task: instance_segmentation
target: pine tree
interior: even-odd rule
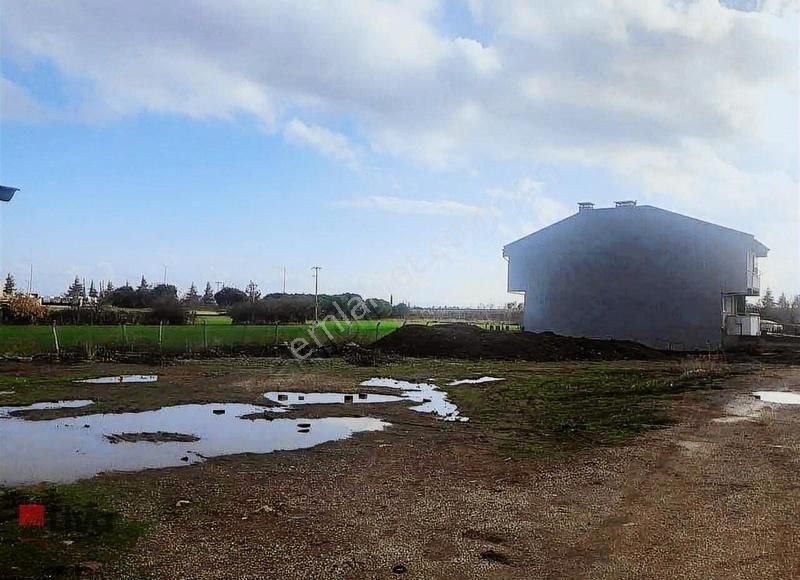
[[[202,299],[203,304],[208,305],[214,305],[215,303],[214,294],[210,282],[207,282],[204,293]]]
[[[68,289],[67,293],[64,296],[74,302],[78,302],[84,295],[84,287],[80,280],[78,276],[76,275],[74,280]]]
[[[197,306],[201,304],[200,296],[193,281],[183,300],[186,305],[191,306]]]
[[[142,292],[146,291],[150,289],[150,287],[143,274],[141,279],[139,287],[137,289],[138,292]]]
[[[106,294],[110,294],[113,292],[114,288],[114,287],[111,281],[108,281],[106,285],[105,292]]]
[[[8,273],[5,283],[3,291],[4,294],[9,296],[14,294],[16,290],[15,280],[13,275],[10,273]]]
[[[90,287],[88,293],[89,297],[96,298],[98,297],[98,293],[95,287],[93,279],[90,283]]]

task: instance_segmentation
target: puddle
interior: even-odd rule
[[[777,391],[759,391],[752,394],[764,402],[782,404],[800,405],[800,393]]]
[[[390,388],[402,391],[402,398],[413,402],[422,403],[416,406],[410,407],[411,410],[423,413],[432,413],[447,421],[467,422],[469,418],[460,416],[457,406],[448,400],[446,392],[439,390],[437,386],[431,383],[415,383],[387,378],[373,378],[361,383],[361,386]]]
[[[13,415],[19,412],[39,410],[61,409],[66,408],[79,408],[88,406],[95,403],[90,400],[63,400],[55,402],[40,402],[25,406],[14,406],[0,407],[0,419],[13,417]]]
[[[395,402],[404,400],[404,398],[399,396],[367,393],[335,393],[321,392],[317,393],[279,392],[268,392],[263,396],[270,401],[290,406],[296,405],[315,404],[344,404],[377,403]],[[279,411],[285,411],[285,409],[278,408]]]
[[[16,394],[16,391],[10,390],[12,391],[5,390],[7,391],[0,391],[0,395],[12,395]]]
[[[83,407],[92,401],[62,401],[57,403],[39,403],[25,407],[0,407],[0,485],[6,486],[50,482],[66,483],[108,471],[135,471],[143,469],[190,465],[208,458],[239,453],[267,453],[280,450],[304,449],[326,442],[348,438],[358,432],[383,430],[389,423],[369,417],[347,418],[249,420],[239,418],[244,415],[268,412],[268,407],[243,404],[196,404],[172,406],[153,411],[113,414],[97,414],[38,421],[29,421],[10,414],[22,410]],[[168,441],[110,442],[107,436],[158,432],[183,434],[199,438],[196,442]],[[224,414],[214,414],[214,410],[225,410]]]
[[[136,374],[132,375],[123,375],[84,379],[75,381],[75,382],[95,384],[135,383],[145,383],[156,382],[158,379],[158,375],[147,375]]]
[[[506,379],[486,376],[475,379],[465,379],[453,381],[447,384],[450,386],[455,386],[465,384],[479,384],[483,383],[501,381]]]

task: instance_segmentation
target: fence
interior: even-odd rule
[[[0,326],[0,354],[12,356],[28,356],[69,351],[80,351],[89,354],[101,349],[135,352],[160,352],[177,354],[210,351],[231,351],[281,345],[300,337],[312,343],[328,344],[352,341],[361,344],[369,344],[395,330],[399,324],[388,321],[366,323],[362,322],[338,325],[334,322],[314,329],[313,325],[226,325],[208,324],[186,325],[81,325],[54,326],[36,325],[10,325]]]

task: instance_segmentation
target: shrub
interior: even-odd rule
[[[16,294],[11,298],[6,307],[7,318],[11,323],[30,324],[42,321],[46,319],[48,312],[47,307],[43,306],[38,299],[28,296],[20,294]]]

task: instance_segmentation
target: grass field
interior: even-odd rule
[[[99,347],[147,351],[158,350],[175,353],[202,351],[208,349],[224,350],[239,347],[270,346],[301,338],[311,341],[310,334],[313,324],[261,325],[234,325],[216,320],[212,322],[183,326],[127,325],[102,325],[61,326],[56,329],[61,350],[90,349]],[[48,326],[28,326],[6,325],[0,327],[0,354],[24,356],[55,352],[55,339],[52,328]],[[353,340],[365,345],[396,330],[403,322],[399,320],[383,320],[379,321],[357,321],[340,328],[333,322],[326,324],[327,333],[321,328],[314,333],[322,344],[331,342],[329,333],[335,342]],[[215,316],[214,319],[227,317]]]

